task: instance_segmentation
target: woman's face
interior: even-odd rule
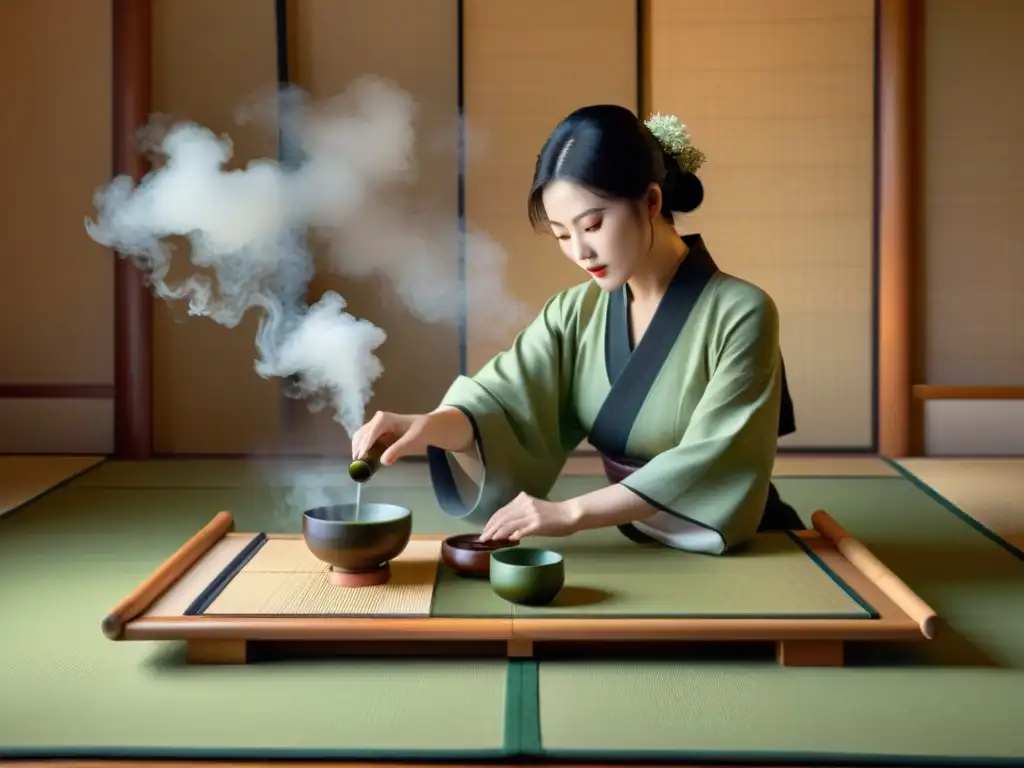
[[[543,193],[543,205],[551,229],[565,255],[587,273],[605,290],[615,290],[627,282],[633,274],[638,264],[649,249],[652,229],[650,224],[651,206],[657,212],[661,199],[649,201],[645,207],[638,208],[634,203],[603,198],[574,183],[559,180],[550,184]]]

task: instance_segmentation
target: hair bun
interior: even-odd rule
[[[677,213],[689,213],[701,205],[704,193],[702,182],[694,173],[682,170],[674,157],[665,152],[664,157],[666,173],[663,188],[664,199],[663,208]]]
[[[683,213],[688,213],[699,207],[703,201],[704,193],[702,182],[694,173],[681,171],[675,175],[674,182],[670,194],[671,211]]]

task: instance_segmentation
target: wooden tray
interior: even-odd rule
[[[588,644],[643,643],[774,641],[779,663],[788,666],[842,666],[846,641],[920,641],[934,638],[938,616],[912,590],[822,510],[812,516],[813,529],[792,534],[813,559],[861,603],[870,606],[871,613],[856,617],[800,616],[588,616],[556,617],[508,605],[504,615],[432,616],[430,606],[411,615],[301,615],[190,613],[182,606],[211,603],[210,595],[235,578],[246,550],[258,542],[278,542],[277,551],[302,547],[301,534],[235,533],[232,514],[220,512],[102,620],[102,631],[110,640],[149,641],[185,640],[192,663],[246,663],[259,645],[283,648],[286,655],[341,645],[337,651],[380,654],[397,645],[405,652],[463,653],[492,647],[512,657],[532,656],[534,643]],[[410,550],[430,553],[443,537],[414,535]],[[441,584],[443,565],[438,558],[423,577]],[[725,559],[717,559],[715,568],[729,568]],[[623,540],[623,554],[636,545]],[[425,573],[422,560],[415,572]],[[614,569],[614,552],[608,561]]]

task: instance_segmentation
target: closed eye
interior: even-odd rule
[[[596,232],[601,229],[602,221],[599,221],[584,228],[584,231],[590,233]],[[563,233],[559,234],[555,234],[556,240],[563,241],[571,239],[571,235],[567,233]]]
[[[601,226],[601,221],[585,228],[584,232],[597,232]],[[571,235],[562,233],[555,235],[556,239],[562,241],[571,239]]]

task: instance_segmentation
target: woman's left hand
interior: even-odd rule
[[[479,541],[498,540],[520,541],[524,536],[544,536],[557,537],[566,536],[576,531],[578,523],[578,516],[566,502],[553,502],[535,498],[525,493],[520,493],[516,498],[493,515],[479,537]]]

